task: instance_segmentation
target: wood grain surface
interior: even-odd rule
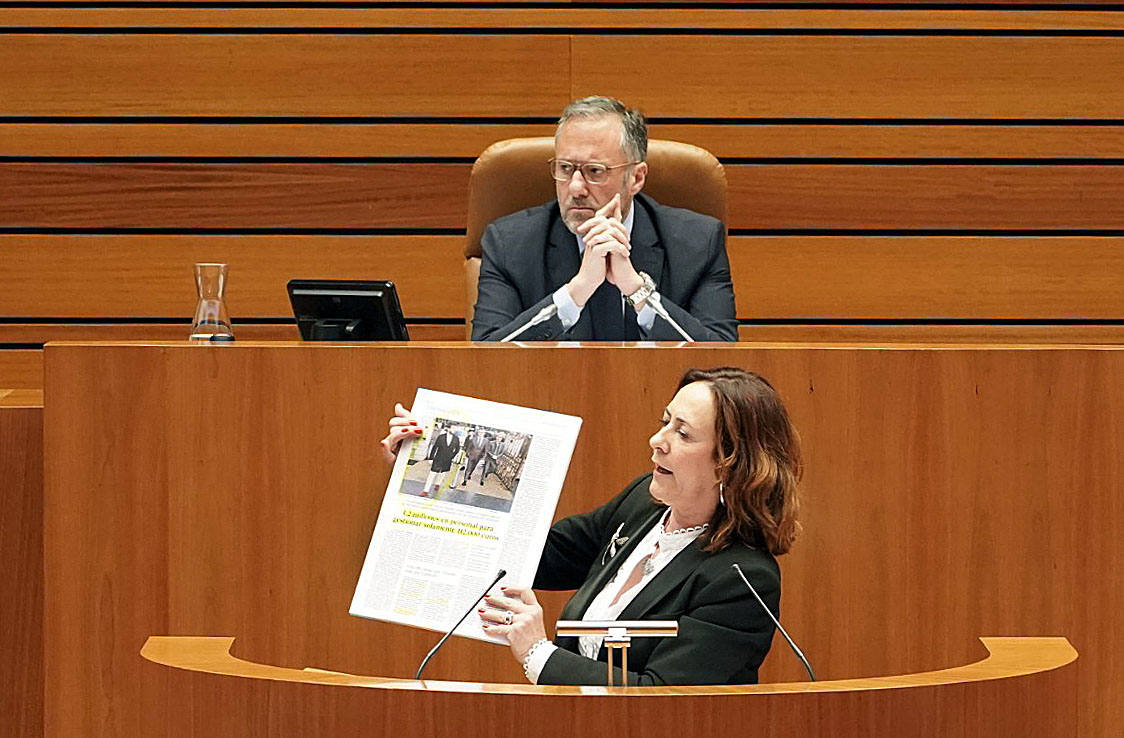
[[[741,685],[724,684],[659,686],[636,689],[627,685],[606,688],[603,694],[624,696],[711,695],[835,692],[940,686],[1020,677],[1063,668],[1079,657],[1066,638],[1059,637],[986,637],[980,639],[988,652],[986,657],[971,663],[930,671],[866,678]],[[310,668],[298,669],[244,660],[231,655],[234,637],[149,636],[140,653],[147,660],[167,666],[215,674],[281,681],[426,691],[470,691],[499,694],[541,694],[579,696],[589,692],[581,686],[456,682],[396,678],[373,675],[355,675]]]
[[[922,37],[870,36],[607,36],[590,35],[573,38],[572,94],[577,97],[593,93],[601,84],[604,60],[609,54],[620,61],[614,68],[614,94],[654,116],[716,117],[993,118],[1120,118],[1124,112],[1124,91],[1117,82],[1124,55],[1121,45],[1113,38],[989,37],[932,36]],[[660,85],[652,85],[650,59],[660,59]]]
[[[954,319],[982,322],[993,320],[1119,320],[1124,318],[1124,298],[1118,274],[1124,273],[1124,239],[1113,237],[896,237],[734,236],[727,243],[740,318],[785,321],[894,319],[906,321]],[[221,261],[231,265],[226,299],[232,316],[242,320],[292,318],[285,285],[292,278],[388,278],[396,283],[407,319],[421,323],[465,317],[463,240],[457,236],[142,236],[0,235],[5,257],[5,290],[0,292],[0,316],[26,319],[29,324],[50,317],[161,319],[190,318],[196,302],[191,265],[198,261]],[[0,339],[11,329],[0,324]]]
[[[865,343],[891,346],[912,344],[931,345],[985,344],[994,346],[1029,345],[1039,346],[1124,345],[1124,324],[1089,324],[1085,323],[1045,324],[1006,323],[1002,324],[931,324],[917,323],[871,324],[838,324],[813,322],[806,324],[747,324],[739,326],[739,341],[746,342],[811,344],[838,343]]]
[[[787,229],[1117,229],[1124,227],[1124,167],[1087,165],[1030,165],[976,164],[954,165],[797,164],[789,165],[727,165],[729,188],[729,224],[730,228]]]
[[[1124,316],[1124,238],[989,237],[733,237],[729,244],[740,318],[794,321],[813,319],[896,319],[904,322],[929,319],[996,320],[1121,320]]]
[[[681,30],[692,29],[743,31],[747,29],[770,30],[947,30],[1025,30],[1114,31],[1124,29],[1124,15],[1117,10],[1076,12],[1010,9],[1000,11],[963,9],[869,10],[838,8],[751,9],[747,8],[680,7],[673,12],[648,7],[620,8],[565,6],[526,8],[495,7],[473,8],[459,2],[458,7],[341,7],[169,8],[0,8],[0,27],[67,28],[141,28],[184,29],[195,28],[336,29],[341,27],[386,30],[444,29],[454,31],[504,29],[561,32],[595,29]]]
[[[43,368],[43,357],[41,349],[0,349],[0,386],[6,389],[42,389],[44,385]]]
[[[271,664],[398,676],[409,675],[432,642],[431,634],[346,616],[347,607],[388,474],[374,453],[390,406],[423,386],[582,415],[586,420],[558,511],[560,516],[591,508],[646,468],[648,435],[684,367],[730,364],[753,367],[777,384],[803,437],[807,459],[802,539],[782,564],[785,578],[784,619],[825,680],[944,668],[980,658],[975,635],[1067,635],[1077,650],[1077,735],[1108,736],[1124,715],[1124,638],[1113,624],[1124,591],[1103,585],[1102,574],[1124,565],[1118,490],[1124,456],[1118,419],[1124,409],[1124,353],[1117,349],[799,347],[585,348],[413,345],[351,348],[247,343],[224,347],[53,344],[47,348],[46,467],[46,705],[54,734],[171,734],[166,712],[175,701],[196,716],[204,705],[242,712],[248,696],[226,682],[157,681],[136,653],[148,634],[237,634],[239,657]],[[519,682],[519,668],[502,649],[456,639],[431,667],[432,678]],[[778,643],[762,674],[766,681],[799,680],[800,666]],[[981,705],[964,713],[950,708],[937,726],[987,712]],[[853,725],[881,725],[856,707]],[[551,595],[544,606],[555,618],[563,598]],[[628,376],[627,392],[613,383]]]
[[[45,343],[49,341],[81,341],[85,340],[108,341],[168,341],[185,340],[190,328],[190,318],[177,322],[131,323],[83,323],[77,322],[55,323],[14,323],[0,324],[0,342],[33,343]],[[295,322],[282,323],[257,323],[235,322],[234,329],[237,340],[266,341],[286,341],[301,340]],[[464,341],[465,331],[463,324],[414,324],[407,325],[411,340],[430,341]]]
[[[0,79],[0,115],[83,115],[95,110],[101,115],[290,115],[318,116],[433,115],[556,115],[570,97],[568,75],[527,74],[543,67],[543,58],[565,61],[570,47],[566,37],[524,36],[332,35],[258,35],[246,34],[189,35],[45,34],[6,35],[0,49],[0,67],[8,72]]]
[[[553,124],[485,123],[467,119],[449,123],[245,123],[238,125],[203,123],[11,123],[1,126],[0,156],[25,157],[457,157],[474,158],[492,143],[511,138],[553,135]],[[1124,159],[1124,125],[1069,125],[865,124],[675,123],[656,122],[649,122],[650,138],[688,142],[724,157],[834,158],[1005,158]]]
[[[0,236],[9,291],[0,294],[0,315],[10,317],[191,318],[197,299],[192,265],[197,262],[221,261],[229,265],[226,299],[230,314],[237,319],[293,317],[285,285],[292,279],[387,279],[395,282],[406,317],[412,319],[464,317],[463,237],[453,236],[127,236]]]
[[[0,201],[0,228],[147,228],[368,229],[377,228],[464,229],[467,218],[468,163],[44,163],[0,163],[0,187],[13,194]],[[728,227],[738,229],[943,229],[966,230],[1021,229],[1124,229],[1124,166],[1091,164],[799,164],[728,164]]]
[[[13,194],[0,201],[0,226],[20,227],[207,228],[463,228],[465,223],[469,164],[346,163],[114,164],[0,163],[0,187]]]
[[[169,34],[22,34],[9,36],[0,50],[0,64],[10,72],[0,84],[0,115],[81,115],[94,107],[113,115],[275,115],[362,116],[384,115],[554,116],[566,101],[603,88],[605,58],[614,58],[614,93],[653,116],[717,117],[1124,118],[1124,95],[1116,83],[1124,56],[1114,38],[1016,36],[1012,37],[852,35],[701,36],[386,34]],[[650,85],[651,58],[660,58],[661,85]],[[168,78],[176,79],[177,95],[166,95]]]
[[[38,394],[38,408],[27,394],[3,389],[0,398],[0,561],[4,562],[4,574],[0,578],[0,717],[0,737],[21,738],[43,735],[43,559],[42,536],[43,512],[43,431],[42,394]],[[7,386],[4,368],[0,365],[0,386]]]

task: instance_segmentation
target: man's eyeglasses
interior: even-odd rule
[[[558,182],[569,182],[576,171],[580,171],[583,178],[588,184],[602,184],[607,181],[611,170],[633,165],[640,162],[628,162],[616,165],[608,165],[597,162],[592,162],[580,164],[561,159],[551,159],[549,163],[551,175]]]

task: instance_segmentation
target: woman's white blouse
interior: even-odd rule
[[[670,510],[660,523],[648,532],[617,570],[614,576],[593,599],[583,616],[582,621],[615,620],[627,606],[662,569],[703,532],[705,528],[695,528],[684,531],[664,532]],[[557,646],[550,644],[536,649],[525,665],[525,671],[529,680],[537,684],[538,678],[549,657],[557,650]],[[654,550],[651,565],[638,583],[613,602],[618,593],[638,564]],[[579,641],[580,654],[595,660],[604,641],[602,636],[580,636]]]

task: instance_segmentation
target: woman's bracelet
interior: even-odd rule
[[[523,661],[523,668],[525,676],[530,680],[529,666],[532,658],[536,651],[541,648],[550,644],[550,641],[546,638],[540,638],[528,650]]]

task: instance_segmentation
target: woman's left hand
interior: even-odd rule
[[[478,609],[479,617],[484,621],[483,628],[486,633],[507,638],[516,660],[522,663],[533,644],[546,637],[542,610],[531,588],[509,586],[500,588],[502,593],[485,595],[484,601],[489,606]],[[512,612],[510,625],[504,623],[506,612]]]

